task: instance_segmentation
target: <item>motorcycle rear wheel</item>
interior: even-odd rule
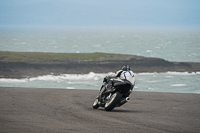
[[[120,101],[121,97],[121,93],[117,92],[113,94],[107,102],[106,100],[105,109],[107,111],[112,111]]]

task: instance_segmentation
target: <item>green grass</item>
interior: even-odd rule
[[[120,54],[101,53],[50,53],[34,52],[14,52],[0,51],[0,60],[7,58],[8,58],[15,61],[19,61],[32,59],[39,60],[52,60],[69,59],[82,59],[93,60],[100,59],[100,58],[104,59],[115,56],[119,56]]]

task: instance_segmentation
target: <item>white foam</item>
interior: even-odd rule
[[[20,82],[18,83],[33,81],[54,81],[58,82],[63,81],[70,81],[69,85],[70,84],[75,84],[72,82],[70,82],[74,80],[77,81],[83,81],[92,80],[94,81],[103,80],[103,78],[108,74],[104,73],[97,73],[91,72],[87,74],[68,74],[56,75],[58,76],[54,75],[48,75],[40,76],[32,78],[16,79],[4,78],[0,78],[0,83],[16,83]]]
[[[166,78],[173,78],[175,76],[166,76]]]
[[[145,73],[138,73],[135,75],[150,75],[163,74],[176,75],[196,75],[200,74],[200,72],[177,72],[170,71],[166,72],[160,73],[155,72],[151,72],[147,73],[149,72]]]
[[[93,72],[91,72],[87,74],[64,74],[56,76],[54,75],[46,75],[33,78],[30,78],[30,81],[39,80],[47,81],[50,80],[101,80],[108,74],[97,74]]]
[[[10,79],[4,78],[0,78],[0,82],[5,83],[17,83],[30,81],[27,79],[12,79],[8,78]]]
[[[174,84],[170,86],[178,87],[181,86],[186,86],[186,84]]]
[[[146,81],[149,83],[155,83],[160,81]]]
[[[195,75],[198,74],[194,72],[188,73],[190,72],[174,72],[168,71],[167,74],[176,75]]]
[[[152,91],[156,89],[153,88],[148,88],[148,90]]]
[[[68,82],[68,84],[72,84],[72,85],[76,83],[72,82]]]
[[[155,72],[153,73],[138,73],[138,75],[154,75],[158,73]]]
[[[66,87],[66,89],[76,89],[73,87]]]
[[[140,88],[138,86],[134,86],[134,89]]]
[[[97,45],[92,45],[95,47],[101,47],[101,44],[95,44]]]
[[[150,50],[146,50],[147,53],[153,52]]]
[[[60,77],[59,76],[49,75],[43,75],[45,76],[34,77],[36,78],[32,78],[28,79],[31,81],[40,80],[47,81],[52,80],[56,80]]]
[[[87,74],[69,74],[55,75],[48,75],[40,76],[32,78],[16,79],[4,78],[0,78],[0,82],[3,83],[12,83],[34,81],[38,81],[36,80],[43,81],[57,81],[70,80],[79,80],[83,81],[88,80],[98,81],[99,80],[103,80],[104,77],[108,75],[108,73],[97,73],[91,72]],[[191,72],[193,73],[185,72],[169,72],[171,71],[164,73],[161,74],[169,74],[165,77],[168,78],[172,78],[174,77],[169,75],[199,75],[200,73],[200,72]],[[152,75],[156,75],[159,73],[154,72],[152,73],[138,73],[135,75],[141,76],[139,75],[144,76]],[[143,79],[139,79],[137,80],[141,80]],[[72,81],[71,83],[73,84]]]
[[[196,74],[200,74],[200,72],[196,72]]]
[[[89,80],[94,79],[92,80],[97,80],[101,79],[107,75],[105,74],[97,74],[93,72],[91,72],[87,74],[64,74],[60,76],[63,76],[63,79],[78,80]]]

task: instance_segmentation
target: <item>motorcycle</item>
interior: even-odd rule
[[[103,82],[102,86],[100,91],[101,93],[101,95],[97,96],[93,104],[93,109],[99,109],[97,108],[102,107],[107,111],[112,111],[115,107],[119,107],[123,105],[130,100],[129,96],[131,92],[132,88],[133,90],[133,85],[128,80],[124,79],[124,80],[117,78],[111,79],[106,80],[108,81]],[[104,92],[101,92],[102,90]]]

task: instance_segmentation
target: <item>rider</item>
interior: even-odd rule
[[[119,81],[120,80],[126,81],[132,84],[132,89],[130,90],[132,90],[135,84],[135,77],[133,71],[132,71],[130,66],[128,65],[124,65],[121,69],[114,73],[110,73],[105,77],[103,82],[107,82],[108,81],[108,85],[107,87],[101,87],[100,91],[100,95],[99,93],[100,97],[102,93],[107,90],[111,88],[113,84],[112,80],[110,81],[109,82],[108,79],[113,78],[119,77]],[[131,92],[127,95],[128,96]]]

